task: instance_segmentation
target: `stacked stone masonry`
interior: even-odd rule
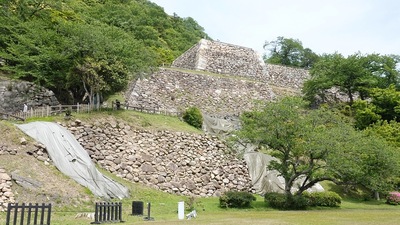
[[[302,87],[305,80],[309,79],[310,76],[308,70],[299,68],[296,68],[278,65],[267,64],[267,69],[268,73],[265,81],[269,84],[274,86],[290,88],[300,91]]]
[[[23,81],[2,81],[0,84],[0,111],[11,113],[21,112],[24,107],[24,103],[27,103],[28,109],[33,108],[45,106],[51,106],[58,105],[59,103],[55,96],[53,92],[49,90],[29,82]]]
[[[261,56],[257,52],[250,48],[229,44],[217,41],[213,41],[202,39],[194,46],[175,60],[172,64],[173,67],[184,68],[194,70],[201,70],[221,74],[251,77],[262,77],[266,75],[266,68]]]
[[[246,110],[251,110],[257,100],[270,101],[282,94],[282,89],[275,94],[270,87],[284,88],[289,93],[299,93],[305,80],[309,78],[308,70],[277,65],[266,65],[258,54],[252,49],[235,45],[203,39],[179,57],[173,62],[172,67],[177,68],[210,72],[215,75],[206,75],[205,73],[183,72],[178,69],[161,69],[147,78],[137,80],[132,86],[127,94],[127,101],[130,106],[145,108],[178,112],[184,110],[188,107],[195,106],[201,109],[203,113],[219,117],[224,117],[232,115],[237,115]],[[224,74],[219,76],[215,74]]]
[[[0,169],[0,212],[3,212],[7,210],[7,207],[8,203],[14,203],[15,201],[14,194],[12,191],[12,180],[10,176],[7,172],[7,171],[1,168]]]
[[[161,68],[158,72],[153,74],[149,78],[137,80],[134,85],[131,93],[127,96],[127,100],[130,106],[149,108],[155,108],[161,111],[182,111],[189,107],[196,106],[209,115],[237,115],[246,110],[252,109],[257,101],[271,101],[276,97],[269,86],[262,82],[253,80],[234,78],[210,76]]]
[[[78,120],[62,125],[68,128],[87,151],[94,162],[115,175],[130,181],[142,184],[169,193],[190,196],[218,196],[226,190],[253,191],[245,160],[237,159],[234,155],[229,153],[226,145],[215,136],[165,131],[150,131],[133,129],[121,122],[110,119],[105,122],[83,123]],[[0,211],[6,209],[7,204],[15,202],[14,195],[12,191],[12,179],[4,170],[0,168]],[[51,162],[44,145],[36,143],[32,149],[26,153],[47,164]],[[0,144],[0,155],[18,155],[18,149],[12,149]]]
[[[64,125],[72,132],[83,147],[87,150],[93,161],[97,163],[102,167],[118,176],[130,181],[143,184],[166,192],[189,196],[218,196],[223,192],[227,190],[252,191],[251,182],[245,162],[228,153],[228,147],[216,137],[204,135],[165,131],[158,131],[136,130],[118,121],[97,122],[93,124],[84,124],[77,120]]]
[[[0,212],[3,212],[7,210],[7,207],[8,203],[14,203],[15,201],[14,194],[12,190],[12,181],[11,177],[4,168],[0,168]],[[0,156],[3,155],[16,155],[18,150],[16,149],[12,149],[5,145],[0,144]]]

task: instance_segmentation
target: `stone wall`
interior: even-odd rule
[[[172,63],[172,67],[194,70],[200,70],[214,73],[249,77],[280,87],[286,87],[300,89],[304,81],[309,78],[308,70],[277,65],[265,64],[261,56],[257,52],[250,48],[229,44],[217,41],[213,41],[202,39],[202,40],[180,56]]]
[[[0,84],[0,111],[8,113],[14,113],[19,112],[23,110],[24,103],[28,104],[28,110],[32,107],[37,107],[49,105],[51,106],[58,105],[59,103],[55,96],[53,92],[49,90],[29,82],[23,81],[2,81]]]
[[[77,120],[64,125],[71,131],[88,152],[92,159],[102,167],[118,176],[130,181],[143,184],[163,191],[182,195],[207,196],[218,196],[226,190],[251,191],[251,182],[245,162],[228,153],[228,147],[216,137],[205,135],[165,131],[151,131],[134,129],[118,121],[106,120],[92,124],[85,124]]]
[[[173,67],[184,68],[194,70],[201,70],[221,74],[260,78],[266,75],[266,68],[261,56],[257,52],[250,48],[229,44],[217,41],[213,41],[202,39],[199,43],[177,58],[172,64]]]
[[[302,87],[305,80],[309,79],[310,76],[308,70],[304,69],[284,66],[278,65],[267,64],[267,68],[268,74],[266,80],[265,80],[268,84],[280,87],[292,88],[293,89],[300,90]]]
[[[151,131],[134,129],[122,122],[107,118],[103,122],[83,123],[78,120],[68,122],[62,125],[68,128],[87,151],[94,162],[103,168],[121,178],[170,193],[189,196],[218,196],[226,190],[253,191],[250,178],[245,161],[237,158],[229,152],[227,146],[218,138],[214,136],[165,131]],[[16,202],[12,190],[12,181],[14,177],[8,174],[5,170],[0,168],[0,211],[4,210],[8,203]],[[25,153],[41,161],[46,165],[51,162],[44,145],[36,143],[33,148]],[[0,155],[18,155],[18,150],[0,144]],[[20,143],[24,146],[26,141],[22,138]]]
[[[0,169],[0,212],[3,212],[7,210],[7,204],[10,203],[15,203],[14,194],[12,191],[12,180],[10,176],[5,169],[1,168]],[[3,155],[16,155],[17,153],[17,149],[12,149],[5,145],[1,144],[0,145],[0,156]]]
[[[7,171],[1,168],[0,169],[0,212],[3,212],[7,210],[7,204],[10,203],[14,203],[15,201],[14,194],[12,191],[12,180]]]
[[[202,49],[201,48],[202,44],[201,46],[202,41],[200,41],[200,42],[193,46],[183,54],[173,61],[172,66],[174,67],[186,69],[193,70],[204,70],[201,63],[199,63],[199,55],[200,48],[202,52],[204,50]]]
[[[273,100],[275,96],[271,89],[263,82],[254,80],[214,76],[183,72],[162,68],[157,72],[145,79],[141,79],[136,81],[131,89],[132,90],[126,98],[130,106],[149,108],[155,108],[161,110],[178,111],[182,111],[189,107],[196,106],[209,115],[237,115],[244,111],[253,108],[256,100]]]
[[[218,117],[224,117],[232,115],[237,115],[246,110],[252,109],[256,100],[269,101],[276,99],[276,95],[299,94],[305,80],[309,78],[308,70],[277,65],[266,65],[258,54],[253,49],[230,44],[203,39],[175,60],[171,67],[210,72],[225,75],[220,77],[193,72],[184,72],[174,69],[162,69],[145,79],[139,79],[132,85],[127,94],[126,100],[130,106],[177,112],[183,112],[187,107],[195,106],[201,109],[203,113]],[[271,90],[272,85],[275,89],[275,93]]]

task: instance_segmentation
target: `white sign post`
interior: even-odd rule
[[[178,202],[178,218],[179,220],[183,220],[184,218],[184,201],[180,201],[182,202]]]

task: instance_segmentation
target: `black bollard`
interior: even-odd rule
[[[155,220],[154,219],[154,218],[150,216],[150,212],[151,204],[149,201],[148,206],[148,213],[147,217],[144,217],[144,220],[151,221]]]

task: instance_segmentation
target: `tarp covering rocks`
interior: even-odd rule
[[[75,180],[75,181],[91,190],[94,195],[106,199],[117,198],[121,199],[129,196],[129,192],[127,188],[113,180],[105,176],[98,171],[85,149],[80,145],[72,134],[68,130],[56,123],[46,122],[33,122],[27,124],[17,125],[21,130],[39,142],[46,146],[47,151],[54,164],[61,172]]]

